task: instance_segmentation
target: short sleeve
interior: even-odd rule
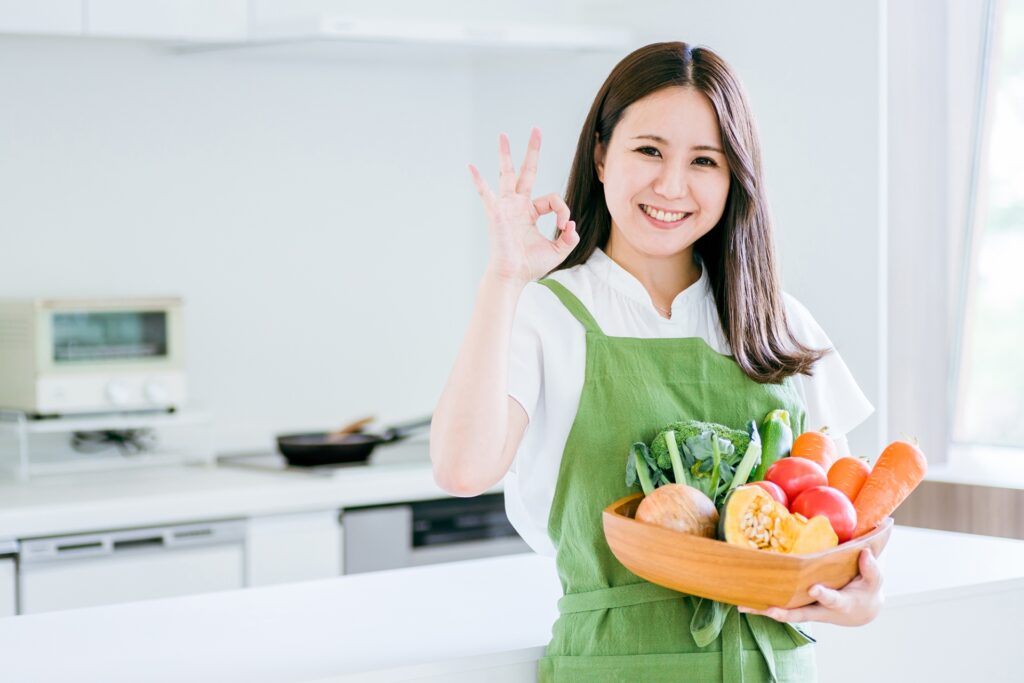
[[[531,422],[541,393],[542,370],[542,350],[539,326],[538,289],[544,285],[529,283],[520,295],[513,321],[510,343],[510,354],[508,372],[508,394],[522,406]]]
[[[812,368],[813,376],[796,375],[797,385],[804,398],[806,410],[805,430],[817,430],[827,426],[830,433],[838,437],[846,436],[874,412],[874,407],[863,393],[849,369],[825,332],[806,308],[792,296],[785,294],[787,320],[796,338],[805,345],[815,349],[831,349]]]

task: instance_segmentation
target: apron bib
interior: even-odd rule
[[[698,419],[740,428],[776,409],[789,410],[795,435],[804,431],[805,409],[790,377],[780,384],[760,384],[747,377],[731,357],[719,354],[700,338],[635,338],[606,336],[580,301],[559,282],[541,279],[586,329],[586,369],[579,407],[564,450],[547,528],[556,549],[556,564],[564,592],[550,642],[538,668],[538,683],[619,683],[626,680],[648,683],[761,683],[770,681],[806,683],[817,679],[814,652],[804,631],[759,615],[745,615],[730,606],[720,632],[714,632],[702,648],[690,630],[696,599],[645,581],[628,571],[613,555],[604,537],[601,515],[604,506],[632,492],[625,484],[626,459],[633,441],[650,442],[667,423],[683,419]]]

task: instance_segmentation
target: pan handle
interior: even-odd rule
[[[428,427],[431,423],[433,415],[423,418],[408,422],[402,423],[386,428],[382,434],[383,441],[394,441],[411,435],[420,432],[424,427]]]

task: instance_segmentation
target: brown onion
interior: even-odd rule
[[[654,524],[685,533],[715,538],[719,516],[714,504],[704,493],[695,488],[681,484],[665,484],[654,490],[642,500],[637,509],[635,517],[638,521]]]

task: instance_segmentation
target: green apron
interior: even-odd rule
[[[625,484],[626,457],[633,441],[651,441],[665,424],[682,419],[697,419],[742,428],[752,419],[759,420],[774,408],[789,410],[796,435],[804,431],[805,409],[790,377],[780,384],[760,384],[747,377],[732,358],[715,352],[702,338],[635,338],[606,336],[580,301],[557,281],[541,279],[586,329],[585,378],[577,413],[564,450],[547,528],[556,549],[556,564],[564,592],[550,642],[538,668],[538,683],[705,682],[742,683],[816,681],[816,667],[811,639],[802,629],[761,616],[742,614],[730,605],[724,620],[702,630],[691,626],[696,605],[710,603],[652,584],[631,573],[613,555],[604,538],[601,515],[604,506],[632,492]]]

